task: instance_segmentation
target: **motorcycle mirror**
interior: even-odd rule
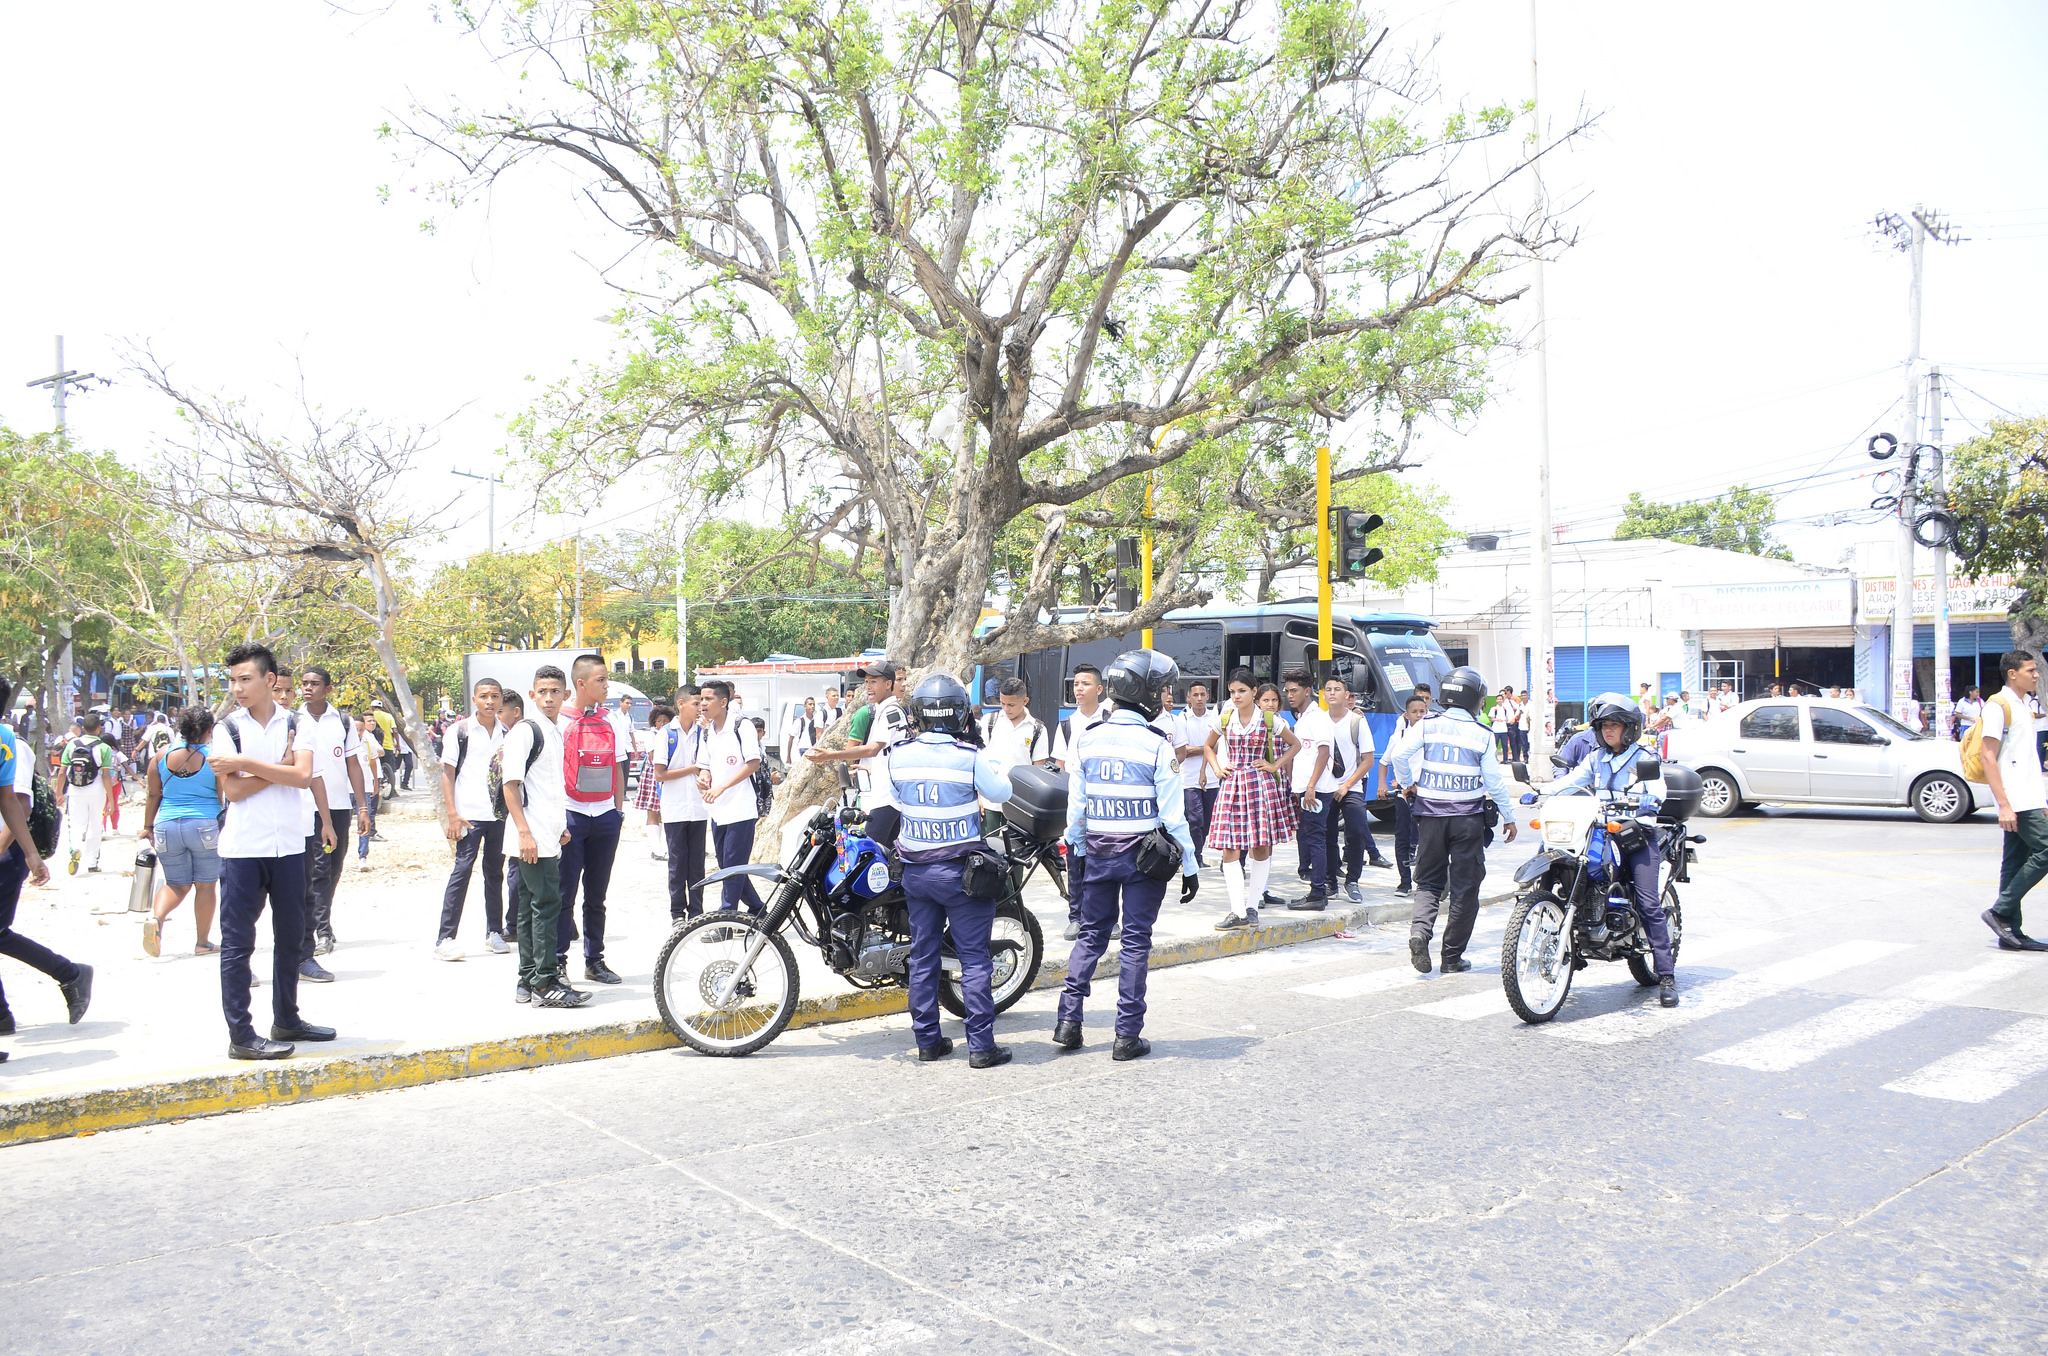
[[[1535,804],[1538,800],[1538,796],[1533,791],[1522,794],[1519,803],[1524,805]]]
[[[1662,764],[1660,759],[1650,755],[1643,755],[1637,759],[1634,765],[1634,781],[1646,783],[1661,780]]]
[[[850,790],[854,788],[854,780],[851,768],[846,762],[840,761],[833,764],[837,784],[843,790]]]
[[[1561,770],[1567,768],[1567,762],[1562,753],[1555,752],[1550,753],[1550,760],[1553,766]]]
[[[1527,764],[1521,761],[1510,762],[1510,770],[1515,779],[1520,782],[1526,784],[1530,784],[1530,777]]]

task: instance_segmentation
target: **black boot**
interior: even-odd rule
[[[1674,976],[1668,975],[1661,977],[1659,1000],[1660,1006],[1666,1008],[1675,1008],[1679,1003]]]
[[[1083,1043],[1082,1024],[1078,1021],[1062,1020],[1057,1022],[1052,1039],[1054,1044],[1062,1049],[1071,1050],[1082,1048]]]
[[[1113,1060],[1121,1062],[1142,1058],[1150,1053],[1151,1047],[1149,1041],[1140,1036],[1119,1036],[1115,1039],[1112,1055]]]

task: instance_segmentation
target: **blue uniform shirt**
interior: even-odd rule
[[[1631,744],[1618,754],[1602,746],[1597,747],[1568,775],[1553,783],[1551,788],[1553,792],[1577,785],[1600,792],[1624,792],[1632,783],[1634,763],[1645,751],[1641,745]],[[1661,798],[1644,792],[1637,795],[1638,813],[1654,814],[1661,805]]]
[[[906,863],[943,861],[961,857],[986,846],[981,831],[980,796],[1001,802],[1011,792],[1003,760],[945,733],[929,732],[887,749],[884,759],[893,799],[903,818],[896,849]]]
[[[1573,735],[1566,743],[1560,752],[1565,761],[1566,770],[1576,769],[1598,746],[1598,737],[1592,729],[1588,728]]]
[[[1078,740],[1069,779],[1069,806],[1067,840],[1071,850],[1084,857],[1092,851],[1105,855],[1124,850],[1155,827],[1164,827],[1182,847],[1184,875],[1195,874],[1196,854],[1186,818],[1182,778],[1172,742],[1134,710],[1116,709],[1106,719],[1090,726]]]
[[[1461,708],[1453,707],[1405,732],[1409,736],[1390,751],[1389,759],[1400,785],[1418,785],[1422,763],[1426,762],[1429,734],[1422,728],[1437,719],[1479,725],[1472,715]],[[1480,782],[1479,797],[1492,798],[1503,821],[1513,824],[1515,808],[1509,798],[1507,781],[1495,754],[1490,732],[1469,751],[1470,758],[1477,765]],[[1441,813],[1428,808],[1430,793],[1428,787],[1422,787],[1415,806],[1420,814]],[[1471,813],[1479,812],[1476,804]]]

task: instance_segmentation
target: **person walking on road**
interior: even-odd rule
[[[0,724],[0,954],[37,969],[57,983],[66,1003],[69,1024],[81,1022],[90,1003],[94,967],[69,960],[14,930],[14,923],[25,881],[41,887],[49,883],[49,869],[34,844],[27,822],[33,803],[34,758],[30,748],[11,730]],[[0,988],[0,1034],[14,1035],[18,1025],[5,997],[4,988]],[[0,712],[11,709],[12,683],[0,678]]]
[[[102,738],[103,725],[100,715],[90,712],[82,718],[78,734],[65,745],[61,758],[65,789],[65,829],[69,874],[78,874],[82,857],[88,874],[99,872],[105,809],[110,794],[118,794],[114,775],[115,753]]]
[[[533,678],[534,719],[524,718],[524,710],[507,699],[503,704],[509,727],[498,755],[506,814],[516,834],[517,887],[514,893],[520,967],[514,1001],[552,1008],[576,1008],[589,1001],[590,993],[570,987],[562,973],[557,916],[561,908],[560,858],[569,836],[564,748],[558,718],[568,693],[567,677],[558,666],[542,665]]]
[[[2033,710],[2040,677],[2037,663],[2023,650],[2002,655],[2003,689],[1985,702],[1981,715],[1983,769],[1998,808],[1999,824],[2004,833],[1999,895],[1982,917],[2004,950],[2048,952],[2048,942],[2029,937],[2022,928],[2022,904],[2028,892],[2048,874],[2048,793],[2037,734],[2042,725]]]
[[[1450,907],[1444,924],[1440,960],[1443,973],[1460,973],[1472,967],[1462,956],[1477,919],[1479,889],[1485,872],[1484,851],[1489,836],[1486,809],[1490,800],[1505,827],[1504,840],[1513,843],[1517,831],[1505,777],[1494,754],[1491,735],[1475,716],[1485,691],[1479,673],[1463,666],[1453,671],[1442,685],[1443,714],[1427,718],[1394,755],[1396,774],[1412,801],[1417,821],[1416,894],[1410,941],[1411,961],[1422,974],[1431,971],[1429,948],[1442,899],[1448,894]]]
[[[217,849],[221,858],[221,979],[223,1010],[230,1037],[229,1056],[236,1059],[281,1059],[293,1054],[296,1043],[334,1040],[335,1030],[304,1021],[298,1009],[298,994],[305,924],[307,813],[305,793],[313,781],[311,749],[296,746],[293,714],[275,702],[270,680],[278,666],[269,648],[247,643],[230,651],[224,662],[237,709],[212,730],[209,761],[227,806]],[[270,911],[273,942],[272,1022],[268,1039],[258,1036],[250,1015],[251,962],[256,925],[267,904]]]
[[[559,969],[566,975],[569,949],[578,936],[576,920],[579,889],[582,897],[582,936],[585,979],[613,986],[624,981],[604,961],[607,894],[623,826],[625,772],[631,752],[630,737],[622,737],[614,713],[605,707],[609,681],[603,658],[594,654],[579,655],[571,665],[573,709],[565,709],[557,720],[563,750],[566,799],[569,838],[560,855]]]
[[[351,818],[358,833],[368,833],[367,797],[359,758],[359,739],[349,715],[330,704],[332,679],[325,667],[308,665],[300,676],[299,739],[312,751],[314,776],[323,781],[329,834],[316,831],[307,840],[308,867],[305,953],[309,958],[331,953],[335,945],[332,917],[333,904],[350,843]]]
[[[195,894],[195,955],[212,954],[220,950],[211,940],[216,912],[221,863],[218,850],[222,807],[217,779],[207,759],[207,749],[215,722],[210,709],[196,705],[179,712],[178,740],[152,761],[148,769],[142,834],[153,846],[163,878],[152,904],[151,917],[143,924],[143,949],[152,958],[161,955],[163,923],[189,893]]]
[[[445,833],[454,846],[454,862],[445,888],[434,954],[444,961],[461,960],[464,954],[457,937],[471,877],[481,857],[487,950],[502,955],[511,949],[504,937],[504,821],[498,817],[489,793],[488,767],[505,740],[505,727],[498,717],[502,686],[495,678],[480,678],[471,690],[472,714],[453,722],[442,735],[440,766],[446,812]]]
[[[705,734],[700,718],[702,691],[696,684],[681,684],[675,692],[676,718],[656,738],[650,754],[650,772],[660,790],[659,812],[667,849],[667,880],[671,921],[695,917],[703,912],[703,902],[696,893],[705,875],[706,842],[711,820],[698,777],[705,769],[703,753]]]
[[[1279,776],[1284,759],[1301,746],[1292,728],[1256,704],[1257,689],[1252,672],[1241,667],[1231,675],[1227,689],[1231,702],[1207,747],[1220,756],[1222,782],[1210,826],[1209,843],[1221,852],[1221,869],[1230,912],[1215,926],[1217,931],[1256,927],[1269,876],[1272,848],[1292,836],[1293,828]]]

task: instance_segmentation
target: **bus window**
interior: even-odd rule
[[[1367,638],[1397,711],[1418,682],[1430,683],[1433,692],[1440,692],[1443,680],[1452,669],[1448,658],[1433,636],[1426,633],[1390,632],[1371,631]]]
[[[981,679],[979,697],[980,705],[992,710],[999,705],[999,686],[1002,680],[1017,675],[1018,659],[1013,657],[980,667]]]
[[[1140,647],[1142,635],[1134,632],[1122,637],[1108,637],[1090,642],[1067,646],[1065,669],[1061,674],[1062,684],[1060,699],[1067,708],[1074,704],[1071,679],[1075,668],[1082,663],[1092,663],[1098,670],[1107,669],[1119,655]]]
[[[1224,681],[1228,683],[1229,675],[1241,667],[1249,669],[1257,682],[1276,681],[1273,650],[1274,634],[1269,632],[1250,632],[1228,635],[1225,639],[1225,661]]]
[[[1176,689],[1176,699],[1184,700],[1188,685],[1196,681],[1205,683],[1213,696],[1218,690],[1223,654],[1223,633],[1220,625],[1195,625],[1177,627],[1161,627],[1154,630],[1154,648],[1173,659],[1180,670],[1180,680]]]

